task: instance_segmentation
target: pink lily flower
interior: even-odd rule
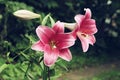
[[[36,30],[37,36],[38,36],[40,40],[32,45],[32,47],[31,47],[33,50],[42,51],[44,52],[44,63],[45,65],[50,67],[50,66],[54,64],[58,58],[59,57],[67,61],[69,61],[73,58],[72,57],[70,50],[68,48],[73,45],[74,45],[75,41],[75,38],[69,33],[64,33],[64,24],[59,21],[57,22],[56,22],[52,28],[50,28],[46,26],[38,26],[38,28]]]
[[[97,32],[96,23],[94,19],[91,19],[91,10],[88,8],[84,10],[86,11],[85,15],[83,15],[79,14],[75,16],[76,26],[75,30],[73,32],[74,36],[78,36],[79,40],[80,39],[82,46],[83,52],[86,52],[88,50],[89,46],[89,44],[93,45],[96,41],[94,34]]]

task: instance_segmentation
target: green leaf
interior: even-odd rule
[[[6,60],[4,58],[3,59],[1,55],[0,57],[0,66],[2,66],[5,62]]]
[[[34,76],[30,73],[28,72],[26,76],[30,78],[28,79],[32,78],[33,80]],[[25,74],[26,70],[24,68],[20,67],[20,68]],[[25,78],[26,78],[26,77],[25,76]]]
[[[25,38],[26,37],[31,41],[29,42],[35,43],[37,40],[32,36],[34,35],[31,35],[25,34]]]
[[[3,17],[2,14],[0,14],[0,21]]]
[[[11,52],[7,52],[7,57],[9,57],[10,53]]]
[[[56,65],[57,65],[62,68],[66,70],[67,71],[68,71],[68,67],[67,69],[66,65],[64,61],[60,59],[60,61],[59,59],[57,63],[56,61]]]
[[[9,66],[7,64],[3,64],[0,68],[0,73],[6,68]]]
[[[41,25],[44,25],[42,26],[46,25],[48,19],[50,15],[51,14],[49,14],[45,16],[42,21]]]
[[[49,16],[51,24],[52,27],[55,23],[54,19],[50,16]]]
[[[22,52],[20,52],[21,55],[25,57],[25,59],[29,60],[29,56]]]

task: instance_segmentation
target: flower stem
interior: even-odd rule
[[[48,80],[50,80],[50,70],[48,66]]]
[[[44,67],[43,74],[43,80],[47,80],[47,76],[48,78],[47,73],[47,67],[43,62]]]
[[[44,64],[43,76],[43,80],[47,80],[47,76],[46,71],[47,73],[46,68]]]
[[[49,67],[47,67],[44,63],[44,68],[42,77],[43,79],[44,80],[50,80],[50,72]]]

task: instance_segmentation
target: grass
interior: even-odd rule
[[[88,80],[120,80],[120,71],[116,70],[109,70],[111,71],[103,72],[95,76]]]

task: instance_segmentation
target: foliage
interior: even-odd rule
[[[78,66],[77,64],[79,63],[81,67],[87,64],[89,65],[92,62],[98,63],[99,59],[97,56],[99,56],[102,54],[108,54],[110,58],[110,56],[112,56],[119,57],[120,31],[120,27],[119,29],[120,23],[120,9],[119,0],[0,0],[0,79],[7,80],[13,80],[26,78],[24,77],[25,75],[27,80],[29,77],[29,80],[33,79],[37,79],[41,77],[41,72],[40,74],[41,69],[39,67],[39,60],[42,58],[38,56],[42,55],[41,54],[37,52],[32,51],[30,48],[32,43],[37,40],[36,36],[35,35],[35,29],[40,23],[44,24],[42,25],[47,24],[42,22],[43,18],[48,14],[52,16],[49,16],[49,19],[51,19],[47,22],[51,23],[46,25],[53,25],[54,23],[53,19],[50,17],[53,16],[56,20],[60,20],[68,22],[72,22],[75,14],[84,13],[83,9],[89,7],[92,11],[94,20],[95,19],[96,19],[97,27],[99,31],[96,36],[97,38],[97,42],[92,49],[91,47],[87,55],[91,57],[88,58],[90,59],[86,60],[86,56],[83,56],[79,58],[74,58],[69,65],[73,64],[74,63]],[[39,22],[38,19],[27,21],[19,19],[14,16],[13,17],[13,12],[20,9],[26,9],[41,14],[41,19]],[[81,44],[75,44],[74,48],[72,49],[75,55],[77,55],[81,53],[81,49],[79,48],[75,48]],[[115,80],[117,80],[117,76],[115,79],[114,74],[116,74],[119,78],[119,73],[117,72],[110,72],[113,77],[111,78]],[[66,69],[65,64],[60,65]],[[26,71],[29,64],[30,62],[30,68]],[[59,77],[60,71],[56,71]],[[95,77],[93,80],[100,78],[101,77]],[[96,56],[94,58],[90,56]],[[60,61],[59,65],[63,61]],[[27,72],[27,76],[26,76],[25,72]],[[109,78],[105,78],[102,80],[107,79]],[[105,58],[101,57],[103,58],[102,62]],[[34,60],[37,59],[38,61]],[[51,71],[52,69],[54,73],[54,71],[52,68]],[[101,75],[104,77],[106,76]],[[65,30],[68,31],[70,30]]]
[[[100,74],[96,76],[89,80],[119,80],[120,78],[120,72],[116,70],[111,70],[111,71],[100,73]]]

